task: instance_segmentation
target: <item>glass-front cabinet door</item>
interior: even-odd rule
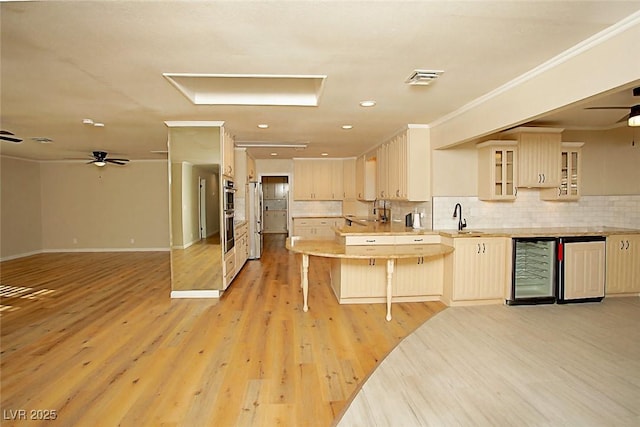
[[[517,191],[516,179],[517,173],[517,160],[516,141],[487,141],[477,145],[479,162],[478,167],[478,192],[480,200],[511,200],[515,199]]]
[[[541,198],[544,200],[577,200],[580,196],[580,180],[581,158],[581,148],[583,143],[564,142],[561,149],[560,182],[559,187],[547,189],[541,191]]]

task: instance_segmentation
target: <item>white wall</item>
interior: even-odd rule
[[[42,248],[42,208],[40,194],[40,164],[37,162],[4,157],[0,157],[0,221],[0,260],[8,259],[40,252]]]
[[[102,168],[75,162],[41,162],[42,248],[46,251],[121,250],[166,250],[169,246],[168,170],[166,161],[132,161],[122,167],[110,165]]]

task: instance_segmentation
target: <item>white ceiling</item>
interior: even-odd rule
[[[1,2],[1,127],[26,140],[19,145],[1,142],[3,155],[43,160],[83,157],[96,149],[132,159],[162,159],[151,151],[166,150],[167,120],[222,120],[238,142],[309,143],[307,150],[251,149],[257,157],[271,158],[269,152],[278,152],[281,157],[318,157],[322,151],[333,157],[356,156],[380,143],[410,122],[429,124],[497,88],[639,10],[640,1],[357,1],[184,2],[128,1],[58,2]],[[326,75],[318,107],[194,105],[166,79],[162,73]],[[585,104],[538,119],[539,123],[596,128],[612,127],[626,111],[584,111]],[[414,69],[444,70],[444,74],[430,86],[411,86],[404,83]],[[632,105],[631,82],[620,91],[587,101],[600,105]],[[86,118],[106,124],[102,129],[81,123]],[[48,137],[55,141],[49,145],[33,142],[32,137]],[[360,108],[360,100],[376,99],[376,107]],[[256,126],[262,122],[270,125],[265,131]],[[342,130],[342,124],[353,124],[352,130]]]

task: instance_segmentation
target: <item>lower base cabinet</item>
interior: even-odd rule
[[[384,302],[386,297],[387,275],[387,261],[383,259],[333,259],[331,269],[331,284],[334,292],[340,303],[361,303]],[[431,259],[425,259],[421,257],[395,260],[394,270],[392,278],[392,294],[395,301],[427,301],[438,300],[442,294],[443,264],[442,257]]]
[[[498,237],[482,238],[457,238],[453,239],[454,252],[445,257],[445,269],[447,273],[445,279],[443,299],[446,304],[452,305],[476,302],[485,302],[499,300],[504,301],[508,294],[510,279],[510,245],[511,239]]]
[[[626,294],[636,294],[640,293],[640,235],[631,235],[612,235],[607,237],[606,246],[606,272],[605,295]]]

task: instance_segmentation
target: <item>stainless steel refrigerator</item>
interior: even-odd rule
[[[263,200],[262,185],[258,182],[250,182],[248,188],[248,195],[247,193],[249,208],[248,218],[249,248],[249,259],[259,259],[261,255],[263,243],[262,226],[263,221],[262,210]]]

